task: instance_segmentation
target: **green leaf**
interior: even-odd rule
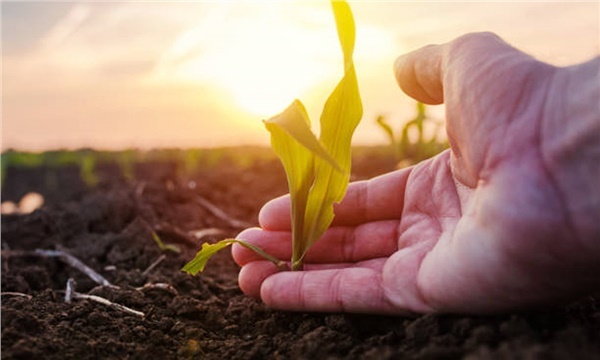
[[[310,128],[310,121],[306,110],[303,104],[298,100],[294,100],[292,104],[282,113],[264,121],[266,127],[272,134],[276,127],[277,137],[271,139],[272,145],[276,152],[279,149],[287,148],[287,146],[280,146],[280,138],[285,137],[286,143],[291,142],[303,146],[303,151],[307,151],[322,158],[335,168],[341,171],[340,167],[323,146],[312,132]],[[279,134],[281,129],[286,134]],[[298,151],[294,147],[293,150]]]
[[[343,170],[342,172],[334,171],[330,166],[319,159],[315,159],[315,181],[308,197],[305,224],[306,250],[323,235],[333,220],[334,216],[333,205],[343,199],[349,182],[351,162],[351,138],[362,117],[363,110],[352,55],[355,37],[354,23],[350,9],[346,2],[333,2],[333,8],[340,40],[344,54],[345,70],[344,76],[326,102],[320,119],[321,127],[320,139],[332,156]]]
[[[354,22],[349,5],[345,2],[333,1],[332,5],[344,58],[344,76],[326,102],[320,119],[321,131],[318,141],[310,130],[310,123],[304,107],[297,100],[281,114],[264,122],[271,134],[272,146],[282,162],[288,179],[291,201],[292,233],[293,248],[292,269],[301,269],[303,258],[310,246],[319,239],[330,225],[334,216],[333,205],[344,197],[349,182],[351,161],[351,140],[355,129],[362,117],[362,106],[352,56],[355,38]]]
[[[335,171],[327,164],[319,159],[315,159],[315,183],[310,192],[306,211],[305,232],[307,239],[307,248],[319,239],[334,219],[333,204],[339,202],[343,199],[349,182],[351,162],[351,139],[355,129],[362,117],[362,105],[359,93],[354,65],[351,66],[326,103],[321,118],[321,133],[320,138],[333,157],[343,170],[342,172]]]
[[[344,62],[345,72],[347,72],[349,67],[353,62],[352,57],[355,41],[355,25],[351,10],[348,4],[344,1],[333,1],[331,2],[336,23],[336,27],[338,32],[338,35],[344,56]]]
[[[236,239],[225,239],[213,244],[203,243],[200,251],[197,252],[196,256],[181,269],[182,271],[195,276],[198,273],[203,271],[208,260],[219,251],[232,244],[237,243],[249,249],[254,251],[279,267],[284,267],[285,263],[274,257],[266,253],[260,248],[252,244]]]
[[[298,134],[295,138],[291,133],[296,129],[304,128],[300,123],[305,123],[304,127],[309,128],[308,117],[303,105],[297,100],[281,114],[264,122],[266,127],[271,134],[271,145],[283,164],[287,178],[291,201],[291,206],[292,232],[292,240],[293,246],[292,259],[298,258],[303,251],[302,244],[306,204],[308,193],[313,181],[314,155],[308,147],[300,143]],[[319,143],[315,136],[308,130],[310,136],[306,136],[304,142]],[[295,126],[285,126],[296,121]],[[301,130],[296,133],[305,134],[305,131]],[[311,137],[315,140],[306,140]],[[318,149],[323,147],[319,144]]]

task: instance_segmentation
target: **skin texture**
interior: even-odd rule
[[[405,94],[428,104],[446,104],[447,129],[451,149],[416,165],[366,181],[351,184],[344,200],[335,207],[336,217],[332,226],[307,254],[305,271],[281,272],[252,252],[240,246],[232,247],[233,258],[241,267],[238,284],[246,294],[260,298],[270,307],[282,310],[403,314],[417,312],[494,313],[536,306],[561,304],[599,291],[600,281],[600,57],[576,66],[559,68],[540,62],[510,46],[492,33],[467,34],[447,44],[428,46],[399,58],[395,65],[396,78]],[[288,196],[267,202],[259,216],[260,228],[246,229],[239,238],[258,245],[279,258],[290,259],[291,241]]]

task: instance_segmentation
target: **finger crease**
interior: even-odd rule
[[[355,251],[356,232],[359,229],[357,228],[353,230],[347,229],[343,237],[342,247],[342,252],[344,259],[343,261],[348,262],[354,261]]]
[[[332,296],[340,312],[346,312],[346,306],[345,301],[342,295],[343,293],[343,279],[342,272],[337,271],[334,276],[331,282],[331,288],[333,292]]]
[[[302,309],[306,309],[306,302],[305,291],[303,291],[305,284],[304,286],[305,276],[306,272],[300,272],[298,277],[297,279],[298,283],[296,287],[297,291],[297,297],[299,300],[301,310]]]
[[[368,200],[369,198],[369,182],[367,182],[364,186],[362,191],[358,191],[358,207],[359,209],[363,209],[363,218],[365,221],[369,221],[370,217],[369,204]]]

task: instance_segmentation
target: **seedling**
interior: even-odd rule
[[[98,176],[95,173],[96,161],[96,157],[92,154],[87,154],[82,156],[80,163],[80,175],[83,180],[87,186],[92,187],[98,184],[99,180]]]
[[[161,251],[170,251],[179,254],[182,251],[176,245],[170,244],[165,244],[155,231],[152,231],[151,234],[153,239]]]
[[[344,75],[326,102],[320,119],[321,131],[318,139],[311,131],[309,117],[303,104],[297,99],[282,113],[264,122],[267,129],[271,134],[271,145],[283,164],[287,177],[291,201],[292,236],[293,248],[291,263],[291,270],[302,270],[303,260],[309,248],[320,238],[330,225],[334,217],[333,205],[341,201],[345,194],[349,182],[351,161],[351,141],[352,135],[362,116],[362,107],[354,64],[352,58],[355,40],[355,27],[350,6],[344,1],[331,1],[344,60]],[[202,271],[207,261],[213,254],[231,244],[237,243],[255,251],[278,266],[284,266],[283,262],[267,254],[260,248],[236,239],[226,239],[214,244],[204,243],[194,259],[181,270],[193,274]]]
[[[438,138],[439,129],[443,126],[443,122],[435,120],[426,115],[426,105],[418,101],[416,104],[417,115],[406,123],[403,127],[398,137],[394,133],[392,128],[383,116],[378,116],[376,122],[385,133],[389,140],[397,160],[411,164],[420,162],[437,154],[445,149],[449,146],[447,142]],[[432,135],[427,139],[425,135],[425,126],[432,128]],[[416,133],[416,139],[411,139],[409,132]]]

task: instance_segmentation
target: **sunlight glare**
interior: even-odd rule
[[[304,6],[283,3],[267,7],[247,5],[233,8],[221,5],[208,14],[199,25],[181,34],[161,60],[157,69],[158,76],[187,82],[208,83],[229,93],[235,105],[257,116],[270,117],[280,112],[296,98],[300,98],[308,91],[314,90],[322,83],[338,76],[341,71],[339,64],[340,51],[336,36],[335,25],[329,7],[322,4],[308,4]]]

